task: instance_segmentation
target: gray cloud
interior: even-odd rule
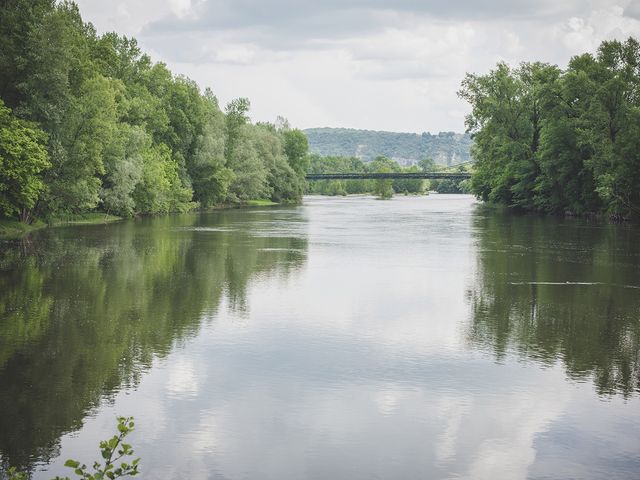
[[[463,0],[444,2],[440,0],[401,0],[391,3],[385,0],[327,0],[323,1],[297,0],[200,0],[178,14],[171,14],[146,26],[142,33],[148,36],[184,34],[188,32],[242,32],[246,40],[248,34],[255,40],[276,48],[296,48],[298,42],[302,42],[307,46],[318,46],[318,40],[346,38],[367,32],[373,32],[392,26],[400,27],[409,25],[418,17],[426,17],[443,20],[464,20],[473,21],[497,19],[527,20],[572,15],[584,9],[588,0],[572,0],[560,2],[549,0],[534,2],[526,0],[496,0],[492,2],[479,2],[472,0]]]
[[[401,131],[462,130],[468,106],[455,96],[465,72],[487,72],[499,61],[514,63],[539,60],[564,66],[572,55],[596,49],[601,40],[640,35],[640,0],[496,0],[492,1],[378,0],[139,0],[132,2],[125,0],[77,0],[85,19],[94,22],[100,31],[114,30],[137,37],[142,47],[157,60],[166,61],[175,73],[189,75],[203,87],[211,86],[223,103],[236,96],[249,96],[252,101],[252,119],[273,120],[277,114],[287,116],[298,128],[325,125]]]
[[[399,13],[403,14],[424,15],[449,19],[534,18],[573,14],[584,10],[590,2],[586,0],[572,0],[560,2],[553,0],[543,0],[535,2],[528,0],[495,0],[491,2],[478,2],[474,0],[461,0],[445,2],[441,0],[399,0],[391,3],[386,0],[269,0],[198,0],[179,17],[174,15],[155,24],[172,30],[191,29],[259,27],[279,27],[294,28],[299,24],[320,26],[330,31],[334,22],[342,23],[345,16],[354,27],[384,20],[379,14]]]
[[[640,19],[640,0],[632,0],[630,4],[625,7],[624,12],[625,16],[631,17],[633,18]]]

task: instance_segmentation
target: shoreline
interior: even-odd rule
[[[26,224],[14,219],[0,219],[0,241],[12,240],[19,239],[33,232],[49,228],[54,228],[68,226],[75,226],[96,225],[114,223],[132,218],[149,217],[154,217],[166,215],[170,215],[181,212],[168,212],[164,214],[159,214],[139,215],[132,217],[122,217],[101,212],[91,212],[91,213],[72,215],[54,218],[49,223],[42,220],[36,220],[31,224]],[[203,209],[195,209],[185,213],[210,212],[220,210],[248,208],[260,208],[281,206],[288,204],[275,202],[265,199],[259,200],[251,200],[239,203],[229,203],[217,205]]]
[[[33,232],[49,228],[54,228],[68,226],[96,225],[114,223],[132,218],[155,217],[180,213],[203,213],[224,210],[250,208],[267,208],[296,204],[287,202],[279,203],[264,199],[235,203],[227,203],[219,204],[206,208],[199,208],[185,212],[169,212],[162,214],[142,214],[131,217],[122,217],[101,212],[94,212],[54,218],[49,223],[39,219],[30,224],[26,224],[14,219],[0,218],[0,241],[19,239]],[[554,214],[541,212],[522,210],[518,211],[503,205],[490,202],[480,202],[485,208],[493,210],[501,210],[512,215],[546,218],[562,218],[572,220],[584,220],[600,224],[625,225],[634,225],[638,223],[632,218],[614,218],[604,213],[593,213],[575,214],[568,212]],[[332,198],[357,197],[376,197],[372,194],[358,194],[336,195],[309,194],[304,196],[312,196]],[[435,195],[457,195],[445,193],[430,192],[422,194],[399,194],[393,195],[400,197],[413,197]]]

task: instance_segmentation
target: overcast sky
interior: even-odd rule
[[[91,21],[100,32],[113,31],[137,38],[142,48],[155,60],[167,63],[174,73],[187,75],[202,87],[211,87],[223,105],[234,97],[247,96],[252,102],[251,119],[274,121],[278,114],[288,118],[292,125],[301,128],[326,126],[414,132],[463,131],[467,106],[455,95],[465,72],[485,73],[501,60],[515,65],[521,61],[543,60],[564,66],[572,55],[596,49],[601,40],[640,35],[640,0],[497,0],[481,2],[470,0],[154,0],[77,0],[85,21]]]

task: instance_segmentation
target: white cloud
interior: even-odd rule
[[[178,18],[182,18],[186,16],[191,10],[191,0],[169,0],[169,5],[173,14],[177,16]]]
[[[603,40],[620,39],[640,35],[640,20],[625,15],[625,9],[618,5],[613,5],[606,8],[592,11],[587,15],[580,17],[571,17],[557,28],[555,37],[560,40],[570,54],[578,54],[588,51],[594,51]]]
[[[175,72],[189,75],[203,87],[212,87],[223,104],[237,96],[250,96],[254,120],[274,120],[277,115],[287,116],[295,127],[336,126],[421,132],[428,131],[463,130],[467,106],[455,95],[465,72],[487,72],[498,60],[513,63],[538,60],[565,65],[572,55],[588,51],[593,52],[602,40],[640,34],[640,0],[516,1],[498,0],[480,4],[466,0],[454,2],[403,0],[390,4],[381,0],[312,1],[274,0],[171,0],[128,2],[121,0],[106,3],[99,0],[79,0],[84,18],[95,23],[100,31],[114,30],[137,37],[142,47],[158,60],[165,61]]]

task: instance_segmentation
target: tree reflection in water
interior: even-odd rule
[[[562,360],[568,376],[576,381],[592,378],[600,395],[620,394],[628,396],[640,391],[640,232],[635,226],[593,224],[583,221],[502,215],[480,209],[474,225],[479,242],[476,280],[468,292],[473,316],[466,336],[471,344],[490,350],[498,360],[512,352],[525,359],[547,364]]]
[[[235,311],[247,308],[246,295],[250,280],[263,275],[288,276],[306,262],[306,238],[295,233],[277,232],[256,237],[250,230],[255,223],[266,220],[265,211],[245,212],[242,218],[244,227],[238,224],[238,213],[228,212],[205,215],[185,215],[126,222],[117,225],[51,230],[18,242],[5,244],[0,252],[0,424],[0,454],[3,470],[11,464],[27,471],[36,462],[46,461],[57,454],[60,435],[80,428],[87,413],[120,390],[137,384],[143,372],[151,366],[154,358],[166,356],[177,342],[196,334],[204,318],[211,318],[223,303]],[[278,210],[266,214],[277,220]]]

